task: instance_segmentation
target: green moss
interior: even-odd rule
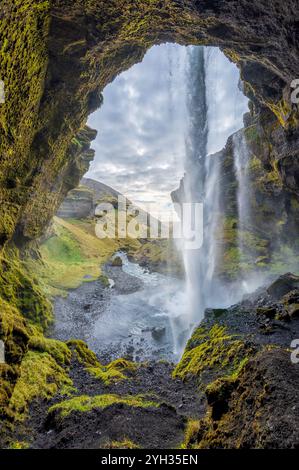
[[[10,238],[15,228],[21,206],[26,198],[30,198],[30,191],[26,191],[26,181],[31,172],[32,154],[30,154],[30,146],[38,127],[37,118],[38,110],[43,90],[45,73],[47,64],[47,55],[45,39],[49,26],[49,1],[37,0],[2,0],[1,7],[5,13],[1,18],[0,29],[0,75],[5,84],[5,103],[0,105],[0,197],[2,208],[0,212],[0,238],[2,243]],[[11,28],[12,23],[18,27]]]
[[[267,102],[267,105],[276,116],[278,120],[282,127],[287,127],[288,125],[288,120],[292,114],[291,103],[285,100],[286,99],[281,99],[280,101],[275,103],[271,102]]]
[[[118,359],[105,366],[100,365],[96,367],[87,367],[87,371],[96,378],[102,381],[106,385],[117,382],[123,381],[128,379],[127,373],[134,373],[137,369],[137,364],[133,362],[122,359]]]
[[[64,393],[72,388],[72,382],[63,368],[57,364],[55,360],[50,354],[37,352],[29,351],[22,360],[20,371],[20,376],[15,386],[9,403],[8,412],[18,421],[23,421],[27,416],[29,408],[29,404],[35,399],[40,398],[48,399],[54,396],[60,391]]]
[[[257,156],[253,155],[250,160],[249,164],[248,169],[250,173],[251,177],[259,176],[260,175],[264,172],[262,163],[260,159]]]
[[[273,253],[271,263],[269,266],[269,270],[271,274],[276,275],[280,275],[286,272],[292,272],[295,274],[299,274],[299,256],[297,251],[293,248],[286,244],[281,244],[277,250]]]
[[[85,368],[91,375],[100,380],[106,385],[116,382],[127,380],[128,378],[127,374],[133,374],[137,369],[137,364],[133,362],[121,358],[115,360],[107,365],[101,365],[96,356],[82,340],[72,340],[67,342],[67,345],[72,349],[73,353],[79,362],[85,366]]]
[[[103,285],[103,286],[107,288],[111,286],[110,285],[109,278],[105,275],[101,275],[100,274],[99,279]]]
[[[24,441],[14,441],[10,443],[9,448],[10,449],[20,450],[23,449],[28,449],[30,444],[28,442]]]
[[[103,448],[110,449],[137,449],[141,447],[128,438],[125,438],[121,441],[114,441],[104,444]]]
[[[259,144],[260,140],[260,135],[259,133],[256,125],[252,125],[244,130],[244,134],[246,138],[246,140],[250,143],[254,142],[255,143]]]
[[[181,446],[182,449],[192,449],[194,445],[198,444],[197,443],[197,439],[198,433],[200,426],[200,422],[199,420],[189,419],[187,423],[187,424],[184,435],[184,441]]]
[[[20,314],[18,310],[0,297],[0,339],[5,343],[6,362],[10,364],[19,364],[25,351],[27,350],[28,343],[30,335],[30,331],[25,319]]]
[[[61,365],[69,365],[71,357],[71,352],[67,345],[60,341],[52,339],[47,338],[40,334],[40,335],[31,336],[28,345],[31,351],[35,351],[42,352],[46,352],[52,356],[55,360],[55,361]]]
[[[79,362],[87,367],[94,366],[94,367],[99,366],[99,362],[95,353],[89,349],[87,345],[84,341],[80,340],[70,340],[65,344],[71,349],[72,353]]]
[[[20,258],[18,251],[10,249],[3,252],[0,257],[0,297],[16,308],[25,318],[44,329],[50,325],[53,319],[52,307],[50,303],[42,292],[35,277],[29,272],[25,263]]]
[[[116,404],[124,404],[133,407],[146,408],[156,407],[160,406],[155,402],[151,401],[146,401],[141,395],[131,396],[120,396],[112,394],[108,394],[104,395],[100,395],[91,397],[86,395],[73,398],[54,405],[49,409],[49,413],[56,412],[58,411],[62,419],[73,412],[78,412],[82,413],[90,411],[97,408],[103,409]]]
[[[273,171],[269,171],[263,174],[260,178],[255,181],[255,186],[264,194],[269,194],[270,190],[281,190],[283,186],[283,184],[281,176],[279,172],[275,169],[271,170]]]
[[[196,330],[187,344],[186,348],[181,360],[173,372],[173,376],[184,380],[195,376],[200,379],[202,373],[211,370],[217,373],[224,375],[228,373],[233,374],[239,367],[241,362],[247,354],[247,349],[244,345],[243,340],[236,336],[228,334],[226,327],[216,324],[209,330],[205,327],[201,327]]]

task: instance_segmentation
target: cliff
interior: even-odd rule
[[[89,114],[101,104],[101,91],[116,75],[142,59],[147,49],[152,45],[167,41],[188,44],[218,45],[240,68],[245,92],[252,100],[251,113],[260,123],[269,109],[276,117],[269,136],[273,159],[266,161],[270,173],[275,163],[283,185],[292,190],[297,199],[296,163],[298,132],[298,110],[290,101],[290,82],[299,75],[297,16],[297,2],[293,0],[268,4],[253,2],[249,10],[247,1],[235,1],[205,2],[172,0],[111,1],[94,0],[86,4],[78,1],[38,1],[3,0],[1,8],[1,56],[0,75],[5,82],[6,103],[0,107],[1,137],[0,152],[2,156],[0,171],[1,177],[1,239],[2,245],[13,238],[20,244],[40,236],[70,188],[75,187],[83,174],[78,153],[78,141]],[[70,168],[76,166],[80,174],[73,180]],[[18,30],[9,28],[12,22],[18,25]]]
[[[1,425],[10,431],[14,422],[24,420],[30,403],[39,398],[47,400],[58,394],[66,397],[72,385],[68,374],[72,355],[72,346],[45,338],[44,334],[53,319],[51,306],[39,286],[39,282],[23,261],[26,253],[38,258],[34,243],[45,231],[69,190],[77,187],[94,153],[89,147],[96,133],[86,126],[88,115],[102,104],[102,89],[120,73],[142,59],[147,49],[153,45],[168,41],[183,44],[201,44],[219,46],[239,67],[245,92],[251,101],[247,126],[252,148],[252,170],[256,184],[255,200],[260,206],[260,195],[266,198],[266,205],[260,213],[261,223],[267,232],[267,217],[279,217],[276,232],[287,238],[289,233],[297,230],[299,186],[298,154],[299,148],[298,107],[290,101],[290,82],[299,76],[299,42],[298,35],[299,13],[296,0],[266,2],[239,0],[200,1],[196,0],[110,0],[93,0],[86,2],[78,0],[2,0],[0,8],[0,78],[4,81],[6,102],[0,105],[0,229],[1,260],[0,267],[1,289],[0,339],[5,340],[7,364],[1,366],[0,407]],[[263,374],[263,365],[256,358],[245,370],[239,380],[250,388],[250,373]],[[232,410],[228,422],[219,426],[219,446],[233,427],[235,417]],[[273,364],[274,375],[277,363],[286,364],[284,354],[273,351],[264,358]],[[209,441],[202,427],[195,441],[205,440],[214,445],[214,431],[208,427],[214,423],[204,423],[204,430],[212,437]],[[236,400],[242,404],[241,388],[236,385],[226,405],[231,411]],[[227,177],[230,181],[230,153],[229,144],[224,153],[227,163]],[[245,441],[267,445],[267,435]],[[249,394],[248,399],[258,408],[259,400]],[[295,378],[290,374],[294,390],[298,388]],[[225,199],[229,207],[231,186]],[[247,401],[240,412],[245,417]],[[267,233],[261,240],[270,239]],[[268,445],[277,445],[272,439]],[[273,403],[281,405],[282,400]]]

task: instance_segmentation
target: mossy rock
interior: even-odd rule
[[[243,338],[237,335],[230,334],[225,326],[220,325],[216,323],[211,327],[202,326],[196,329],[188,342],[181,360],[177,365],[173,373],[173,377],[185,380],[196,378],[201,386],[205,383],[208,383],[216,377],[230,375],[234,375],[239,369],[246,359],[252,352],[251,347],[245,343]]]
[[[110,385],[110,384],[127,380],[136,372],[138,365],[135,363],[122,358],[117,359],[106,365],[102,365],[97,358],[94,352],[89,349],[85,342],[78,340],[71,340],[67,342],[68,347],[71,349],[74,356],[81,364],[85,366],[85,370],[94,377],[99,380],[105,385]]]
[[[118,257],[113,258],[112,263],[111,263],[113,267],[121,267],[123,266],[123,262],[121,257],[117,256]]]
[[[17,381],[10,399],[7,410],[7,414],[13,417],[14,421],[24,421],[28,414],[30,403],[35,399],[48,399],[56,395],[60,391],[61,395],[70,393],[73,384],[65,369],[60,366],[51,355],[45,352],[44,353],[29,351],[24,357],[21,364],[20,372],[20,376]]]
[[[159,404],[153,401],[146,400],[142,395],[135,395],[121,396],[113,394],[103,394],[105,395],[89,396],[85,395],[76,397],[56,404],[49,408],[48,412],[49,416],[54,416],[59,419],[67,418],[72,413],[87,413],[95,409],[103,409],[118,404],[126,405],[130,407],[149,408],[155,408],[159,406]]]

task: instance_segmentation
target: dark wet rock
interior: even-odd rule
[[[267,291],[275,300],[279,300],[280,299],[287,294],[295,289],[299,289],[299,276],[297,276],[291,273],[287,273],[281,276],[268,287]]]
[[[256,310],[258,315],[264,315],[265,317],[273,319],[275,316],[277,312],[276,308],[274,306],[270,306],[268,307],[260,307]]]
[[[122,267],[123,263],[122,258],[119,256],[117,256],[112,260],[111,265],[114,267]]]
[[[197,437],[197,441],[202,448],[299,448],[299,431],[298,427],[299,415],[299,377],[298,366],[292,363],[290,359],[290,353],[281,349],[263,351],[249,361],[236,381],[225,381],[219,382],[212,387],[208,393],[209,406],[212,419],[201,421],[200,428]]]
[[[215,309],[207,308],[209,309],[206,309],[204,314],[205,318],[209,318],[208,317],[212,318],[217,318],[219,317],[227,312],[227,309],[223,309],[219,308]]]
[[[157,341],[159,341],[165,336],[166,332],[166,328],[164,327],[156,327],[152,329],[151,333],[153,338]]]
[[[45,430],[51,430],[50,434],[46,433],[39,438],[35,443],[35,448],[67,448],[98,449],[103,447],[113,441],[121,441],[125,438],[129,439],[143,448],[174,448],[178,446],[183,438],[184,427],[186,421],[184,417],[177,414],[176,410],[172,407],[162,404],[158,407],[146,408],[131,407],[121,404],[116,404],[104,409],[95,409],[89,412],[80,413],[74,412],[68,417],[63,420],[63,425],[57,416],[52,415],[46,425]]]
[[[292,304],[288,306],[287,310],[290,317],[299,317],[299,303],[295,303],[297,304]]]

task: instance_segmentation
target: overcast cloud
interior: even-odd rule
[[[96,155],[86,176],[100,181],[118,190],[135,203],[146,208],[145,203],[152,203],[151,212],[156,216],[161,209],[165,211],[172,210],[170,195],[171,191],[177,188],[184,171],[185,137],[187,131],[185,102],[186,84],[185,73],[188,54],[188,48],[176,45],[167,44],[160,46],[156,46],[149,50],[142,63],[136,65],[116,78],[104,91],[104,105],[90,117],[88,124],[99,131],[97,138],[93,145],[96,151]],[[210,126],[209,151],[214,152],[221,149],[225,144],[227,137],[242,126],[242,116],[246,109],[247,101],[238,89],[239,74],[236,67],[228,61],[218,49],[211,48],[207,51],[208,69],[208,95],[210,108],[209,115]]]

